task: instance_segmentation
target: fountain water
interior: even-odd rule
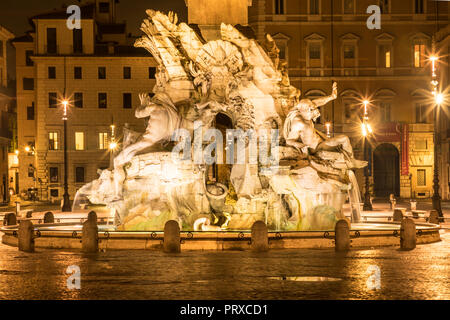
[[[353,171],[351,170],[350,169],[348,174],[351,184],[351,188],[348,192],[351,211],[351,221],[355,223],[357,223],[361,222],[361,198],[358,183],[355,175]]]

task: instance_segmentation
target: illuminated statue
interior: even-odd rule
[[[146,131],[139,135],[125,129],[122,149],[114,160],[114,167],[101,173],[100,178],[80,189],[79,195],[83,194],[93,203],[107,204],[116,215],[117,228],[125,230],[161,230],[167,220],[177,220],[182,228],[189,230],[249,229],[256,220],[265,220],[270,229],[283,230],[325,230],[332,228],[337,218],[342,216],[342,206],[352,189],[351,201],[355,201],[358,188],[352,169],[363,167],[365,162],[355,160],[351,143],[346,135],[327,138],[315,129],[314,122],[320,115],[318,108],[337,98],[337,84],[333,83],[333,90],[330,96],[312,100],[300,98],[300,91],[290,84],[287,64],[279,58],[279,51],[271,35],[266,35],[264,44],[260,45],[257,40],[248,38],[232,25],[220,24],[220,38],[206,42],[199,34],[185,23],[178,23],[177,15],[171,12],[167,15],[155,10],[146,10],[147,16],[140,28],[145,33],[134,45],[144,48],[151,53],[158,65],[153,98],[144,93],[139,96],[140,104],[135,111],[135,117],[147,120]],[[195,123],[200,120],[204,130],[212,127],[220,114],[229,118],[229,128],[254,133],[258,139],[265,137],[268,130],[276,129],[284,131],[274,139],[279,148],[271,149],[271,158],[281,159],[280,164],[258,160],[251,164],[246,154],[244,163],[232,163],[221,181],[219,176],[212,177],[206,164],[175,156],[170,150],[175,134],[181,130],[192,135]],[[250,149],[248,139],[242,139],[245,155]],[[203,147],[207,144],[201,135],[195,146]]]

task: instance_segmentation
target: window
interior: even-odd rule
[[[426,170],[424,169],[417,169],[417,186],[426,186]]]
[[[100,2],[99,5],[99,12],[102,13],[109,13],[110,7],[109,8],[109,3],[107,2]]]
[[[382,14],[386,14],[389,13],[389,0],[379,0],[379,6]]]
[[[319,13],[319,1],[321,0],[309,0],[310,6],[310,14],[318,15]]]
[[[57,150],[59,149],[59,145],[58,132],[49,132],[49,150]]]
[[[415,149],[418,150],[427,150],[427,140],[425,139],[421,139],[423,140],[415,140]]]
[[[98,79],[106,79],[106,67],[98,67]]]
[[[320,44],[316,43],[311,43],[309,47],[309,58],[312,59],[321,59],[321,48]]]
[[[99,149],[107,149],[108,141],[108,133],[106,132],[100,132],[98,136],[99,140]]]
[[[392,57],[391,50],[391,45],[386,44],[384,45],[379,45],[379,57],[380,61],[379,62],[379,66],[382,68],[391,68],[391,61]]]
[[[25,51],[26,59],[26,66],[33,66],[34,64],[33,60],[31,58],[32,54],[33,56],[33,51],[31,50],[27,50]]]
[[[123,67],[123,78],[126,79],[131,79],[131,67]]]
[[[34,78],[23,78],[23,90],[34,90]]]
[[[156,67],[149,67],[149,79],[155,79],[156,69]]]
[[[427,109],[428,109],[426,105],[421,103],[417,103],[415,107],[416,117],[416,123],[427,123],[427,117],[428,119],[427,113]]]
[[[390,122],[391,120],[390,113],[391,115],[391,103],[385,102],[381,102],[380,105],[380,111],[379,109],[380,115],[380,121],[385,122]]]
[[[78,108],[83,108],[83,94],[84,93],[76,92],[74,94],[74,106]]]
[[[49,108],[56,108],[57,106],[57,93],[55,92],[50,92],[49,95]]]
[[[81,183],[85,182],[85,168],[83,167],[76,167],[75,170],[75,182],[77,183]]]
[[[28,106],[27,109],[27,120],[34,120],[35,118],[34,102],[33,104],[32,102],[32,106]]]
[[[59,190],[57,189],[50,189],[50,196],[53,197],[59,197]]]
[[[414,67],[416,68],[420,68],[424,67],[425,61],[425,44],[414,44]]]
[[[355,59],[355,46],[353,45],[344,45],[344,49],[343,47],[344,53],[344,59]]]
[[[84,132],[75,132],[75,150],[84,150]]]
[[[285,14],[284,1],[285,0],[274,0],[275,3],[274,4],[275,9],[274,12],[276,14]]]
[[[129,109],[132,108],[132,94],[130,93],[123,93],[123,108]]]
[[[107,108],[107,94],[105,93],[98,93],[98,108]]]
[[[422,0],[415,0],[415,14],[423,14],[424,12],[424,1]]]
[[[48,79],[56,79],[56,67],[53,66],[49,66],[48,69]]]
[[[82,79],[82,67],[74,67],[74,79]]]
[[[83,42],[82,33],[82,29],[73,29],[73,53],[82,53],[83,51]]]
[[[53,183],[57,183],[59,180],[58,167],[50,167],[49,170],[49,174],[50,182]]]
[[[52,54],[56,54],[57,52],[57,45],[56,28],[47,28],[47,53]]]
[[[344,14],[354,14],[354,1],[356,0],[344,0]]]

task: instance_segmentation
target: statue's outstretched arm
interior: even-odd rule
[[[313,102],[317,107],[322,106],[333,100],[335,100],[337,97],[337,84],[335,81],[333,84],[332,94],[329,96],[319,98],[312,100]]]

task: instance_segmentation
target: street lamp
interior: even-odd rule
[[[63,99],[62,104],[64,109],[63,118],[62,118],[64,125],[64,188],[63,201],[62,212],[71,212],[70,197],[68,191],[68,172],[67,151],[67,109],[69,104],[69,100]]]
[[[369,103],[368,99],[363,101],[364,106],[364,110],[363,121],[361,125],[362,134],[364,139],[363,141],[364,145],[364,157],[366,161],[368,161],[367,157],[369,157],[367,148],[368,142],[368,136],[372,134],[373,131],[368,121],[369,120],[367,107]],[[364,171],[365,179],[365,188],[363,208],[364,211],[372,211],[373,209],[372,204],[370,200],[369,179],[369,167],[367,166]]]
[[[431,83],[433,87],[432,93],[434,97],[435,107],[434,113],[435,117],[434,126],[434,167],[433,190],[433,198],[432,196],[433,209],[437,211],[440,218],[443,219],[443,214],[441,206],[441,198],[439,192],[439,168],[438,159],[439,129],[439,119],[440,105],[444,102],[444,98],[443,94],[438,92],[438,83],[436,71],[436,65],[438,61],[438,57],[436,55],[432,55],[429,60],[431,61],[432,71],[432,79]]]

